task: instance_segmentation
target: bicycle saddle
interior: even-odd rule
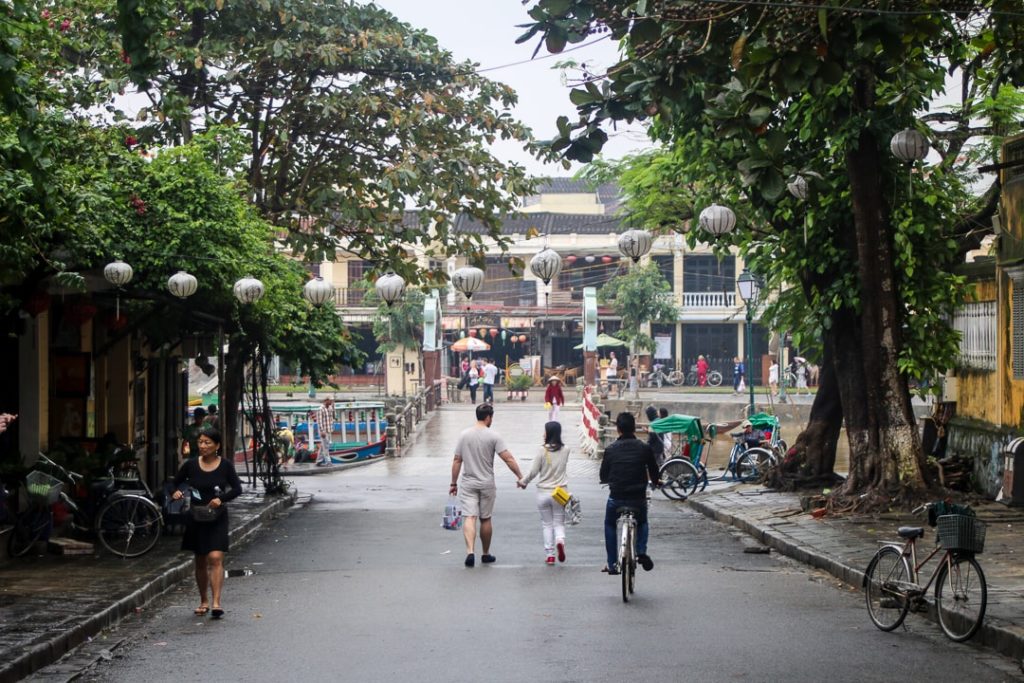
[[[639,511],[639,509],[631,506],[619,506],[617,509],[617,514],[620,515],[628,513],[637,514]]]
[[[901,538],[910,539],[922,538],[924,535],[924,527],[911,527],[898,527],[898,534]]]

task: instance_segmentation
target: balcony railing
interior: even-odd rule
[[[342,288],[334,289],[334,295],[335,305],[340,308],[365,307],[364,301],[366,294],[366,290],[362,289]]]
[[[696,309],[709,309],[732,308],[736,305],[736,292],[683,292],[683,308]]]

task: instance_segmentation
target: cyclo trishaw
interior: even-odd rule
[[[743,431],[730,433],[735,441],[725,470],[719,477],[708,479],[707,464],[718,429],[717,425],[711,424],[704,427],[698,417],[674,414],[650,423],[650,430],[666,440],[666,460],[660,467],[660,478],[663,484],[662,491],[669,499],[684,500],[699,489],[703,491],[711,480],[718,481],[729,478],[741,482],[754,481],[760,477],[767,465],[776,463],[778,458],[774,449],[778,446],[784,454],[785,442],[781,440],[778,420],[775,416],[759,413],[750,419],[752,426],[762,432],[766,446],[749,447],[745,444]]]

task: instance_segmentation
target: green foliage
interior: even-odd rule
[[[634,265],[625,275],[617,275],[599,289],[598,298],[601,303],[610,304],[616,314],[621,317],[620,337],[638,350],[654,351],[656,344],[652,337],[641,330],[644,323],[675,323],[678,317],[678,308],[673,299],[671,285],[667,282],[656,264],[650,263],[642,266]]]
[[[510,377],[507,382],[507,388],[511,391],[521,391],[528,390],[533,384],[533,380],[531,376],[525,373],[523,374]]]
[[[372,325],[374,337],[379,341],[377,349],[378,353],[387,353],[393,351],[400,346],[413,349],[419,349],[422,337],[423,313],[425,294],[421,289],[408,289],[399,300],[390,306],[383,302],[372,287],[367,285],[367,293],[363,303],[368,306],[376,306]]]

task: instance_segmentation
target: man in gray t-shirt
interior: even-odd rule
[[[494,475],[494,455],[501,458],[516,477],[518,487],[522,476],[517,462],[506,446],[500,435],[490,429],[493,418],[493,407],[487,403],[476,406],[477,424],[461,433],[453,459],[450,495],[458,494],[463,510],[463,528],[467,549],[465,567],[473,567],[475,563],[475,547],[477,518],[480,518],[480,536],[482,547],[482,563],[492,563],[496,559],[490,552],[492,533],[492,524],[491,520],[496,494]],[[461,472],[461,488],[458,482]]]

